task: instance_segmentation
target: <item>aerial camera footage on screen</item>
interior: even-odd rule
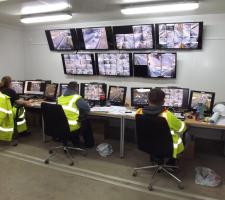
[[[124,104],[126,92],[126,87],[120,87],[114,86],[110,86],[109,89],[109,96],[108,98],[110,102],[113,102],[117,103]]]
[[[24,88],[24,82],[22,81],[12,81],[12,89],[14,89],[15,90],[17,94],[23,94],[24,90],[23,92]]]
[[[150,53],[148,54],[134,54],[134,75],[136,76],[147,77],[151,77],[155,78],[159,77],[164,78],[175,78],[176,76],[176,54],[174,53]]]
[[[143,105],[148,105],[148,96],[151,89],[152,88],[131,88],[132,102],[132,106]]]
[[[159,48],[174,49],[196,49],[201,48],[200,39],[201,33],[200,28],[203,24],[198,22],[199,23],[180,23],[162,24],[158,24],[158,37]]]
[[[130,54],[113,54],[107,53],[109,54],[98,54],[97,58],[98,64],[99,75],[120,76],[129,76],[131,75],[130,70]]]
[[[71,31],[69,30],[51,30],[50,33],[53,45],[55,50],[69,50],[74,49],[74,47],[72,39]]]
[[[43,94],[47,97],[54,97],[55,96],[57,91],[57,86],[59,85],[55,84],[46,84],[45,94]]]
[[[165,101],[164,106],[169,107],[174,107],[181,108],[183,105],[183,98],[184,94],[183,93],[183,89],[166,88],[161,88],[162,92],[163,90],[165,94]]]
[[[63,62],[64,66],[64,70],[65,74],[82,75],[92,75],[94,74],[93,65],[93,58],[91,54],[62,54]]]
[[[94,100],[99,101],[101,96],[102,96],[106,97],[106,95],[102,84],[85,84],[84,89],[84,99],[89,100]]]

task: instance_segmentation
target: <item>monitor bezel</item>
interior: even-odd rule
[[[107,99],[110,103],[112,105],[120,106],[124,106],[125,105],[126,97],[127,87],[123,86],[118,86],[110,85],[109,88],[108,92]],[[111,101],[109,97],[110,97],[110,93],[112,88],[120,88],[124,89],[124,92],[122,101],[120,102]]]
[[[45,87],[44,96],[44,97],[49,98],[56,98],[58,89],[58,85],[60,84],[56,83],[46,83]],[[56,87],[55,91],[53,96],[47,96],[46,93],[47,85],[55,85]]]
[[[130,25],[118,26],[114,26],[112,27],[113,31],[114,43],[116,51],[117,50],[135,51],[144,50],[150,50],[148,49],[152,50],[155,49],[156,43],[155,38],[156,40],[155,33],[155,28],[154,24],[136,24],[134,25]],[[116,35],[119,34],[125,34],[123,33],[114,33],[119,31],[116,29],[120,29],[121,27],[125,28],[129,28],[135,26],[144,26],[146,25],[151,25],[152,29],[152,35],[153,43],[153,47],[151,48],[133,48],[129,49],[123,48],[121,49],[117,48]]]
[[[149,89],[150,90],[149,93],[152,89],[152,87],[132,87],[131,90],[131,106],[134,107],[145,107],[149,105],[148,103],[146,104],[135,104],[134,102],[134,98],[133,91],[136,89]]]
[[[47,82],[48,84],[48,81],[42,80],[25,80],[24,83],[24,94],[29,95],[43,96],[44,94],[45,89],[46,85]],[[37,93],[27,92],[29,93],[25,92],[26,88],[26,82],[42,82],[44,84],[43,88],[44,86],[43,92],[39,92],[37,95]]]
[[[25,85],[25,81],[21,80],[12,80],[12,83],[15,82],[23,83],[23,86],[22,93],[18,93],[15,91],[18,95],[23,95],[24,93]],[[14,90],[14,89],[13,88],[13,90]]]
[[[196,22],[179,22],[163,23],[156,23],[155,26],[155,45],[156,49],[160,50],[164,50],[181,51],[187,51],[200,50],[202,49],[203,37],[203,21],[198,21]],[[159,25],[164,24],[184,24],[187,23],[199,23],[199,33],[198,44],[198,48],[169,48],[161,47],[159,43]]]
[[[69,52],[76,51],[78,49],[79,45],[79,43],[76,30],[73,28],[69,29],[57,29],[45,30],[46,37],[48,42],[49,48],[51,51],[62,52]],[[54,30],[58,31],[62,30],[60,31],[66,30],[70,30],[71,35],[73,44],[73,48],[71,49],[67,49],[59,50],[54,48],[53,42],[52,40],[50,31],[54,31]]]
[[[210,104],[210,108],[209,110],[204,112],[205,114],[210,115],[212,112],[214,104],[215,98],[215,92],[202,91],[198,90],[191,90],[190,93],[189,106],[189,110],[194,111],[196,111],[196,109],[194,109],[191,107],[193,94],[194,92],[199,93],[203,93],[212,95],[212,100]]]
[[[113,34],[112,27],[110,26],[102,26],[98,27],[88,27],[78,28],[76,29],[78,41],[79,41],[79,45],[78,50],[93,51],[100,50],[98,51],[114,50],[115,50]],[[90,29],[93,28],[105,28],[106,34],[107,39],[108,47],[107,49],[86,49],[84,40],[83,35],[82,29]]]

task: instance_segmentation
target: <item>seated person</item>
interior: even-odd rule
[[[143,108],[138,109],[136,114],[156,115],[158,115],[164,117],[167,121],[169,126],[173,141],[173,148],[174,146],[173,153],[173,158],[177,158],[178,154],[180,154],[184,149],[184,145],[182,139],[183,135],[187,129],[185,123],[179,119],[171,112],[164,108],[163,107],[164,102],[165,94],[162,90],[158,88],[155,88],[150,91],[149,96],[149,106],[142,109]]]
[[[84,140],[85,146],[90,148],[94,146],[94,141],[92,129],[89,121],[86,116],[87,114],[90,110],[89,106],[80,95],[77,94],[77,90],[78,86],[76,82],[70,82],[68,85],[67,89],[62,96],[61,96],[57,99],[57,103],[62,106],[63,109],[68,120],[69,125],[71,134],[72,142],[73,140],[74,145],[78,145],[76,144],[79,143],[79,134],[81,134],[82,135]]]

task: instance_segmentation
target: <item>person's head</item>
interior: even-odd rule
[[[155,88],[151,90],[148,96],[149,100],[149,103],[150,105],[161,106],[164,104],[165,93],[159,88]]]
[[[70,82],[69,81],[69,85],[68,83],[67,89],[73,91],[77,93],[78,91],[78,83],[74,81]]]
[[[12,80],[10,76],[5,76],[1,79],[0,88],[2,89],[6,88],[10,88],[11,86]]]

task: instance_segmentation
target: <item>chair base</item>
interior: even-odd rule
[[[184,189],[184,187],[182,181],[180,179],[170,172],[171,171],[175,170],[173,169],[178,169],[180,168],[176,166],[172,166],[166,165],[156,164],[156,165],[140,167],[138,168],[134,168],[133,174],[131,175],[136,176],[137,176],[137,171],[141,170],[150,169],[155,169],[151,178],[148,188],[150,191],[154,189],[153,188],[152,183],[153,185],[153,180],[155,176],[157,173],[162,171],[164,172],[168,175],[173,178],[178,185],[179,190],[180,189]]]
[[[71,150],[74,150],[79,151],[85,153],[82,155],[86,156],[87,155],[87,151],[85,149],[73,147],[67,146],[58,146],[56,147],[55,147],[49,150],[49,154],[50,154],[48,158],[44,161],[45,164],[49,164],[50,160],[56,155],[56,151],[62,149],[64,150],[64,152],[69,160],[70,161],[69,165],[72,166],[74,165],[73,156],[72,158]]]

